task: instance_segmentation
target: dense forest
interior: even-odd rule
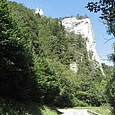
[[[35,103],[43,105],[53,106],[61,108],[65,107],[86,106],[99,106],[104,104],[108,102],[105,92],[106,85],[113,73],[113,67],[102,64],[105,75],[103,75],[100,69],[94,66],[97,62],[89,60],[89,54],[91,57],[91,53],[87,51],[86,46],[86,42],[87,38],[83,38],[81,34],[77,35],[72,32],[67,32],[61,22],[62,18],[58,18],[52,19],[51,17],[41,16],[39,14],[35,14],[33,9],[30,9],[21,4],[17,4],[16,2],[7,2],[6,0],[2,0],[0,3],[0,93],[0,109],[1,107],[0,114],[15,114],[16,112],[20,115],[25,115],[26,107],[29,103]],[[77,63],[78,71],[76,72],[70,69],[70,64],[75,62]]]

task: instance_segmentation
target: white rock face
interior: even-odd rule
[[[67,30],[71,32],[72,31],[76,33],[74,34],[82,34],[84,38],[87,38],[86,44],[87,50],[88,52],[92,52],[92,59],[90,60],[94,60],[98,62],[99,64],[99,66],[103,74],[103,68],[102,70],[101,62],[96,49],[96,46],[94,34],[91,22],[89,18],[82,19],[78,20],[75,18],[66,18],[62,21],[62,25],[64,25]]]
[[[40,16],[44,16],[44,14],[43,10],[37,7],[35,11],[35,14],[39,14]]]
[[[70,69],[74,71],[75,72],[79,71],[78,70],[78,68],[76,62],[70,64]]]

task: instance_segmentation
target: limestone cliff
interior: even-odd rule
[[[43,10],[37,7],[35,11],[35,14],[39,14],[40,16],[44,16],[44,14]]]
[[[78,19],[74,18],[65,18],[62,22],[62,23],[68,31],[72,31],[76,33],[74,34],[82,34],[84,38],[87,38],[86,43],[87,51],[91,53],[92,53],[92,54],[91,58],[89,55],[89,59],[95,61],[99,63],[97,64],[100,68],[103,74],[103,68],[102,70],[101,62],[96,49],[96,45],[95,38],[91,22],[89,18]]]

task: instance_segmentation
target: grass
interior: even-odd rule
[[[100,114],[101,115],[111,115],[110,107],[106,107],[100,106],[102,107],[89,107],[90,110]],[[91,115],[93,115],[92,113]]]
[[[101,115],[111,115],[111,111],[109,110],[111,110],[109,105],[104,105],[100,107],[82,107],[82,108],[80,107],[76,107],[76,109],[88,109],[92,111],[100,114]],[[89,113],[90,115],[94,115],[95,114]]]
[[[44,106],[44,109],[41,109],[42,115],[58,115],[58,111],[56,111],[56,110],[46,106]]]
[[[39,105],[38,103],[28,102],[25,104],[18,102],[5,99],[5,100],[1,98],[0,99],[0,115],[58,115],[59,112],[54,108],[43,105]]]
[[[18,102],[5,99],[5,100],[1,98],[0,99],[0,115],[59,115],[59,113],[56,109],[56,108],[49,107],[44,105],[40,105],[37,103],[29,102],[25,104],[20,103]],[[88,109],[95,112],[100,114],[101,115],[111,115],[111,111],[109,110],[111,110],[109,105],[104,105],[100,107],[76,107],[73,109]],[[92,114],[90,113],[90,115],[94,115]]]

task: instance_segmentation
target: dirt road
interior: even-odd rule
[[[59,109],[60,113],[61,112],[63,113],[59,115],[89,115],[89,114],[86,109],[81,110],[71,109]]]

